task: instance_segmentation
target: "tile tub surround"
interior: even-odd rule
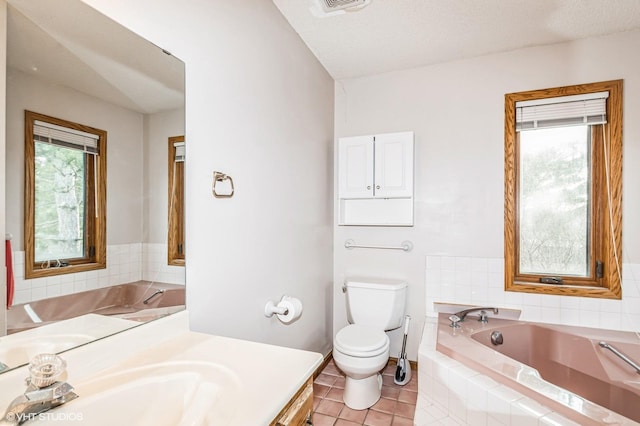
[[[14,304],[21,304],[52,297],[61,296],[84,291],[143,280],[174,284],[185,284],[184,267],[167,265],[166,244],[131,243],[133,244],[107,245],[107,265],[105,269],[32,279],[24,279],[24,267],[25,251],[14,251],[13,255],[15,282],[15,291]]]
[[[475,425],[549,425],[576,426],[580,424],[563,416],[517,391],[490,378],[437,351],[436,352],[437,328],[437,319],[427,317],[419,352],[419,361],[421,368],[419,374],[419,387],[415,421],[417,426],[450,424]],[[606,424],[617,425],[636,425],[637,423],[627,419],[611,417]]]
[[[482,258],[427,255],[425,275],[426,295],[426,316],[437,317],[433,302],[491,306],[522,310],[521,320],[539,322],[627,331],[635,331],[640,328],[640,264],[623,263],[622,268],[622,290],[623,298],[619,300],[536,294],[504,291],[504,260],[500,258]]]
[[[343,403],[343,395],[345,376],[331,360],[314,381],[314,404],[313,425],[318,426],[354,426],[358,425],[379,426],[408,426],[413,424],[418,384],[417,372],[413,371],[411,380],[404,386],[396,385],[393,380],[396,369],[395,361],[390,361],[383,371],[383,383],[381,399],[373,406],[365,410],[352,410]]]

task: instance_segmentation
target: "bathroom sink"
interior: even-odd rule
[[[114,372],[89,380],[74,384],[78,398],[51,411],[45,416],[40,416],[38,423],[45,425],[59,425],[61,420],[77,419],[86,424],[99,425],[133,424],[137,425],[162,426],[213,424],[231,424],[238,405],[231,403],[241,396],[241,386],[236,374],[225,366],[210,362],[181,360],[156,363]]]
[[[14,367],[23,364],[34,356],[41,353],[57,353],[83,344],[94,340],[94,336],[86,334],[52,334],[50,335],[40,335],[25,337],[0,338],[0,361],[10,367]]]

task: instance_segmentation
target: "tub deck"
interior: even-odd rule
[[[633,333],[602,330],[578,327],[568,327],[491,318],[487,324],[480,323],[471,315],[461,324],[462,328],[453,330],[449,325],[448,314],[439,314],[435,348],[461,367],[467,376],[478,374],[485,376],[494,384],[501,384],[546,408],[548,412],[554,412],[581,425],[618,424],[637,424],[640,419],[640,375],[610,352],[599,347],[597,342],[604,340],[614,345],[632,358],[640,359],[640,341]],[[491,345],[490,338],[493,331],[501,331],[504,343],[498,346]]]

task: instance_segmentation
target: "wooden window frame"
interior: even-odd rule
[[[25,245],[25,278],[30,279],[102,269],[106,268],[106,154],[107,132],[102,130],[77,123],[25,110],[25,219],[24,223]],[[87,174],[92,177],[85,180],[85,190],[87,195],[85,219],[85,252],[83,258],[65,259],[67,266],[42,268],[41,262],[35,262],[35,157],[34,124],[36,120],[60,126],[93,134],[98,136],[98,151],[95,171],[94,161],[87,161]]]
[[[622,235],[622,98],[623,80],[609,81],[506,94],[505,99],[505,225],[504,232],[505,266],[505,290],[510,291],[545,294],[618,299],[622,297],[621,283]],[[516,102],[530,100],[599,92],[609,91],[606,107],[607,111],[607,124],[596,126],[599,130],[592,129],[591,140],[599,150],[597,155],[593,154],[592,181],[594,198],[591,219],[595,224],[590,237],[593,255],[603,262],[604,273],[602,278],[588,280],[563,277],[563,284],[542,284],[539,279],[545,275],[523,274],[518,272],[519,258],[519,219],[518,202],[519,184],[518,166],[519,154],[518,135],[515,129],[516,123]],[[604,157],[602,153],[602,125],[608,137],[607,143],[608,159],[606,166],[609,170],[611,207],[608,202]],[[591,274],[594,274],[595,262],[590,262]]]
[[[181,266],[185,266],[184,221],[184,162],[175,163],[174,159],[175,155],[175,150],[174,143],[185,142],[184,136],[176,136],[168,138],[168,260],[167,258],[168,265]],[[174,178],[174,162],[176,173],[176,181],[174,186],[173,180]],[[171,193],[173,189],[176,193]],[[171,201],[173,197],[173,204]]]

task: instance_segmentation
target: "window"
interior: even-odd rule
[[[512,291],[621,299],[621,253],[622,219],[622,80],[508,94],[505,97],[505,290]]]
[[[169,137],[168,174],[169,178],[168,207],[168,265],[185,265],[184,221],[184,173],[185,147],[184,136]]]
[[[106,132],[102,130],[25,110],[25,278],[33,278],[106,268],[106,222],[105,218],[106,202]]]

